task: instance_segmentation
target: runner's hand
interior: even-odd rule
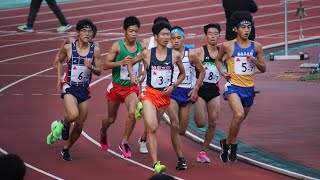
[[[230,74],[226,72],[221,72],[221,75],[228,81],[230,78]]]
[[[174,86],[172,85],[170,86],[169,86],[163,89],[165,90],[161,91],[164,93],[162,94],[169,96],[174,89]]]
[[[127,66],[132,58],[133,57],[128,56],[123,59],[124,60],[119,61],[119,64],[122,66]]]
[[[91,69],[92,65],[92,59],[86,59],[84,60],[84,64],[87,68]]]
[[[134,78],[130,78],[131,82],[131,85],[137,86],[139,84],[139,80],[135,77]]]
[[[247,57],[246,57],[248,62],[250,63],[254,63],[256,60],[256,58],[251,55],[247,55]]]

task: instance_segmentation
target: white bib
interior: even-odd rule
[[[123,80],[130,80],[130,77],[128,71],[127,66],[121,66],[120,69],[120,79]],[[139,63],[138,63],[134,65],[133,68],[133,74],[136,78],[138,75],[139,67]]]
[[[206,69],[206,74],[204,80],[202,81],[209,83],[218,83],[218,82],[220,78],[220,74],[216,66],[212,64],[213,65],[209,64],[205,64],[207,65],[204,65],[205,71]]]
[[[171,70],[151,70],[151,85],[155,88],[163,88],[169,86],[171,83]]]
[[[255,68],[255,67],[254,63],[250,63],[248,62],[246,57],[234,57],[235,61],[234,66],[235,74],[240,75],[250,75],[254,74]]]
[[[71,68],[72,74],[71,72],[71,76],[70,78],[71,82],[78,82],[76,83],[85,82],[89,82],[89,81],[91,70],[89,69],[85,66],[81,66],[74,64],[73,64]]]

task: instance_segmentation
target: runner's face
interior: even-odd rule
[[[206,37],[208,44],[209,44],[213,46],[217,45],[218,39],[220,36],[218,29],[214,28],[209,28],[207,31]]]
[[[89,28],[83,28],[78,32],[79,34],[79,39],[84,42],[89,42],[91,40],[92,34],[92,30]]]
[[[157,44],[163,46],[165,46],[166,47],[169,41],[170,35],[170,31],[166,28],[165,28],[161,30],[158,35],[155,35],[155,39],[157,40]]]
[[[139,29],[137,25],[132,25],[128,27],[126,31],[125,29],[125,37],[128,41],[132,43],[136,41],[138,35]]]
[[[237,35],[242,39],[248,39],[249,36],[251,31],[251,24],[241,24],[241,26],[237,28],[236,29]]]
[[[184,41],[184,37],[179,33],[173,33],[171,36],[171,42],[173,49],[178,50],[183,47]]]

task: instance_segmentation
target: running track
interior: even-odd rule
[[[98,139],[101,120],[106,114],[106,102],[104,98],[106,87],[110,82],[109,71],[105,71],[101,77],[92,79],[97,82],[92,88],[92,99],[88,118],[84,130],[86,136],[81,136],[71,150],[73,161],[64,163],[59,152],[65,142],[60,141],[50,148],[46,145],[45,141],[51,122],[55,119],[59,118],[63,105],[55,88],[55,72],[51,67],[57,49],[64,38],[73,35],[74,28],[67,33],[57,34],[54,29],[58,24],[58,20],[47,6],[42,6],[34,27],[37,32],[33,33],[16,32],[17,26],[25,23],[28,7],[21,8],[0,10],[0,105],[1,109],[0,146],[2,153],[8,152],[17,153],[31,166],[40,169],[28,168],[26,179],[96,179],[100,178],[113,179],[128,179],[146,179],[153,174],[150,168],[150,159],[148,155],[142,155],[138,153],[138,146],[136,142],[143,129],[143,122],[138,122],[131,138],[130,146],[133,153],[132,162],[119,158],[118,146],[123,132],[123,124],[127,114],[125,108],[121,106],[117,121],[110,129],[108,133],[112,151],[105,153],[95,144]],[[70,23],[74,25],[79,20],[83,18],[90,18],[95,22],[98,28],[98,34],[95,40],[100,43],[103,60],[112,43],[122,37],[122,23],[125,16],[134,15],[140,18],[142,26],[140,32],[140,39],[150,36],[151,26],[154,18],[160,15],[168,17],[172,25],[178,25],[183,27],[188,35],[185,43],[194,43],[197,47],[205,43],[202,33],[202,27],[209,22],[219,22],[225,30],[225,18],[222,6],[220,1],[198,0],[178,0],[174,1],[160,0],[139,0],[135,1],[123,0],[80,0],[69,3],[61,3],[60,6]],[[239,179],[291,179],[287,177],[240,162],[232,164],[220,162],[217,152],[209,151],[208,155],[213,161],[209,164],[200,164],[195,161],[200,145],[186,138],[182,138],[183,151],[188,164],[189,169],[185,171],[175,171],[176,159],[170,140],[168,125],[162,123],[158,131],[158,142],[159,158],[168,168],[167,173],[182,179],[211,179],[216,178]],[[282,5],[276,0],[265,1],[257,0],[260,10],[254,15],[256,23],[257,40],[264,45],[269,45],[283,42],[284,18]],[[319,35],[320,5],[317,0],[304,0],[303,3],[308,16],[303,18],[304,33],[305,38]],[[291,2],[289,6],[289,40],[295,40],[299,38],[299,19],[294,16],[299,3]],[[220,42],[224,41],[224,29],[221,36]]]

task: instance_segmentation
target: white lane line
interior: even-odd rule
[[[131,159],[122,157],[123,156],[109,149],[107,151],[112,154],[122,159],[130,162],[137,165],[142,167],[151,171],[154,171],[154,169],[143,164],[138,162]],[[96,141],[88,135],[83,131],[82,130],[82,135],[94,144],[101,148],[101,147],[100,143]],[[173,176],[169,174],[167,174],[173,177],[178,180],[184,180],[175,176]]]
[[[33,96],[42,96],[44,94],[30,94]]]
[[[88,6],[80,7],[65,9],[62,10],[65,15],[66,12],[73,11],[77,11],[87,9],[98,8],[108,6],[106,7],[115,6],[119,6],[119,5],[135,3],[140,2],[149,1],[151,0],[136,0],[134,1],[126,1],[113,3],[107,4],[109,3],[105,3],[97,5],[92,5]],[[0,18],[1,21],[1,19],[5,19],[18,18],[22,18],[27,16],[25,15],[14,15],[16,16],[12,16],[4,17]],[[40,12],[36,15],[38,15],[52,14],[52,12],[49,8],[49,11],[44,12]]]
[[[58,177],[47,172],[33,166],[25,162],[25,165],[30,168],[41,173],[46,175],[52,178],[59,180],[63,180],[62,178]],[[0,152],[2,152],[4,154],[8,154],[5,150],[0,147]]]
[[[21,75],[15,74],[11,75],[7,74],[5,75],[0,75],[0,77],[25,77],[29,75]],[[58,76],[54,75],[40,75],[35,77],[48,78],[55,78]]]
[[[23,81],[33,77],[37,75],[48,71],[53,69],[53,67],[49,68],[48,68],[44,70],[38,72],[30,75],[21,79],[18,80],[0,89],[0,92],[2,92],[10,87],[15,85]]]
[[[23,81],[33,77],[37,75],[53,69],[52,67],[47,69],[46,69],[33,74],[21,79],[14,82],[6,86],[1,89],[0,88],[0,92],[1,92]],[[123,159],[140,166],[150,170],[154,171],[153,168],[151,168],[147,166],[133,160],[129,159],[124,159],[123,157]],[[103,80],[107,79],[113,75],[111,74],[109,74],[105,76],[104,77],[93,82],[92,82],[90,86],[92,86]],[[95,144],[98,144],[96,145],[100,146],[99,143],[94,140],[83,131],[82,130],[82,134],[89,140]],[[121,157],[121,155],[117,153],[110,150],[109,152],[119,157]],[[183,180],[180,178],[174,177],[180,180]]]
[[[203,1],[201,0],[184,0],[182,1],[176,2],[164,4],[155,5],[143,6],[135,7],[124,9],[116,10],[112,11],[95,13],[87,14],[86,15],[87,18],[90,17],[102,15],[111,14],[122,12],[126,12],[136,10],[148,9],[152,8],[169,6],[170,5],[175,5],[188,3],[192,3],[200,1]],[[48,20],[37,21],[37,24],[42,23],[50,22],[52,21],[56,21],[56,19],[46,19]],[[71,19],[73,19],[83,18],[83,15],[76,15],[78,16],[74,16],[68,17],[69,21]],[[4,26],[0,26],[0,28],[5,27],[12,27],[17,26],[22,24],[20,23],[18,24],[12,24]],[[56,28],[48,28],[46,29],[42,29],[42,31],[47,30],[52,30]],[[123,20],[123,18],[118,18],[111,21]],[[163,14],[161,11],[160,13],[156,13],[159,14]],[[13,34],[7,34],[7,36],[11,35]],[[98,24],[96,21],[95,24]],[[22,32],[25,33],[29,33],[27,32]],[[141,17],[143,16],[139,16],[137,17]]]
[[[24,94],[20,94],[16,93],[17,94],[11,94],[14,96],[22,96]]]
[[[25,7],[10,8],[6,9],[1,9],[0,12],[13,11],[15,11],[23,9],[28,9],[31,7],[27,6]],[[96,1],[94,0],[75,0],[77,1],[63,2],[60,4],[67,4],[78,3],[92,1]],[[48,6],[47,4],[43,4],[42,6]]]

